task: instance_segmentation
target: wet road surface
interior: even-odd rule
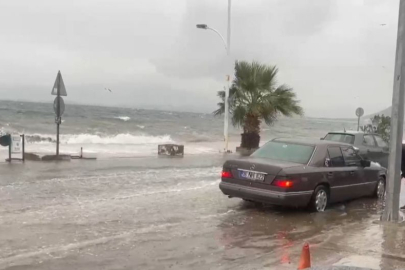
[[[294,210],[259,206],[236,199],[229,199],[218,190],[220,169],[223,159],[220,155],[179,159],[149,158],[88,161],[76,161],[61,163],[0,164],[0,269],[226,269],[296,269],[302,244],[310,242],[313,265],[342,264],[365,264],[374,269],[402,269],[405,259],[400,256],[405,248],[405,228],[400,225],[383,225],[378,222],[381,205],[376,200],[367,198],[332,206],[324,213],[310,213],[304,210]]]

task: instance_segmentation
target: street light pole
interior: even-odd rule
[[[386,196],[386,205],[382,217],[383,221],[399,222],[399,203],[401,184],[401,167],[402,147],[403,133],[404,111],[405,73],[405,0],[400,0],[397,40],[395,71],[392,104],[391,129],[390,140],[390,149],[388,169],[387,189]]]
[[[226,67],[230,72],[231,67],[233,63],[232,63],[230,55],[231,35],[231,6],[232,0],[228,0],[228,14],[227,37],[226,42],[224,38],[220,33],[220,32],[213,28],[209,27],[205,24],[197,24],[197,28],[202,29],[215,31],[214,32],[221,38],[224,43],[227,55],[226,63]],[[229,138],[229,134],[228,130],[229,124],[229,95],[231,79],[230,73],[227,77],[227,85],[225,90],[224,109],[225,110],[224,115],[224,139],[225,143],[224,152],[227,153],[229,152],[228,148]]]
[[[224,152],[228,154],[229,133],[228,129],[229,125],[229,98],[231,78],[231,74],[228,74],[227,79],[227,85],[225,93],[225,100],[224,127],[224,135],[225,145]],[[228,0],[228,17],[227,38],[227,59],[226,64],[227,70],[229,70],[230,72],[231,66],[230,48],[231,44],[231,0]]]

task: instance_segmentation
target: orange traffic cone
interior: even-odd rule
[[[302,249],[302,251],[298,267],[298,270],[310,268],[311,267],[310,256],[310,252],[308,243],[305,243]]]

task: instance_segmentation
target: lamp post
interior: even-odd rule
[[[228,65],[230,62],[230,55],[231,33],[231,4],[232,0],[228,0],[228,20],[227,35],[227,39],[226,41],[220,32],[213,28],[212,28],[205,24],[198,24],[195,26],[199,29],[208,30],[210,30],[214,32],[220,37],[224,44],[226,50],[227,56],[227,68],[229,68]],[[225,107],[224,118],[224,135],[225,145],[224,149],[225,153],[229,153],[228,146],[229,138],[228,134],[229,118],[229,101],[230,79],[230,75],[231,74],[227,75],[227,86],[225,92],[225,98],[224,102]]]

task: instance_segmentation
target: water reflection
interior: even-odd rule
[[[384,270],[387,269],[404,269],[405,263],[405,228],[403,223],[398,224],[382,224],[383,238],[381,246],[382,248],[382,254],[381,259],[380,268]]]
[[[289,240],[289,234],[285,231],[280,231],[275,235],[277,236],[277,240],[281,243],[281,258],[280,263],[283,264],[288,264],[291,262],[290,257],[291,252],[290,251],[291,247],[295,244],[294,243],[290,238]]]
[[[356,224],[361,223],[365,220],[378,220],[379,212],[378,203],[373,199],[363,199],[343,204],[334,205],[323,213],[313,213],[300,209],[287,209],[268,206],[264,207],[245,202],[241,202],[236,208],[236,214],[227,216],[220,222],[219,227],[221,233],[220,242],[224,247],[223,259],[232,261],[240,259],[262,260],[265,255],[266,261],[270,260],[271,265],[283,265],[297,262],[299,258],[299,252],[304,242],[310,240],[310,244],[314,247],[330,240],[329,232],[334,231],[344,234],[343,227],[349,224]]]

